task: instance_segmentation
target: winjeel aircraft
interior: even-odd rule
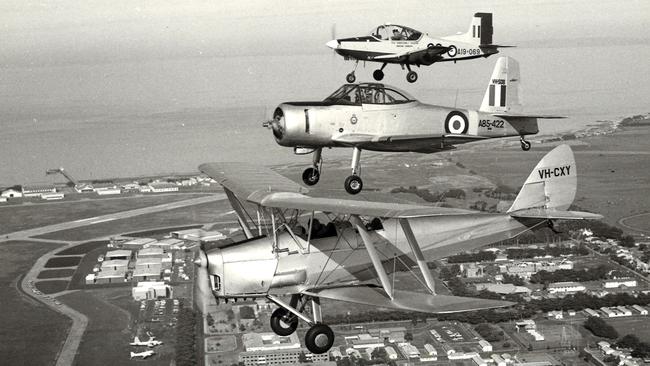
[[[130,352],[130,358],[133,358],[140,357],[143,359],[145,359],[149,357],[154,355],[156,353],[152,350],[149,350],[141,352],[138,353],[134,352]]]
[[[319,181],[322,164],[322,149],[336,147],[352,148],[352,174],[345,181],[345,190],[353,195],[362,191],[363,183],[360,177],[360,156],[362,150],[431,153],[454,148],[455,145],[484,139],[520,136],[522,150],[529,150],[531,146],[524,136],[538,133],[537,119],[542,118],[564,118],[556,116],[533,114],[522,114],[518,96],[520,78],[518,61],[508,57],[502,57],[497,60],[480,108],[475,110],[424,104],[399,89],[380,83],[345,84],[321,102],[288,102],[280,104],[274,111],[273,119],[262,125],[271,129],[278,145],[294,148],[294,152],[299,155],[313,153],[312,165],[303,172],[302,179],[305,184],[314,185]]]
[[[406,67],[408,71],[406,78],[408,82],[412,83],[416,81],[418,77],[417,73],[411,70],[411,65],[419,66],[423,65],[428,66],[436,62],[457,61],[489,56],[498,53],[498,47],[512,47],[492,44],[493,27],[491,13],[475,13],[470,25],[469,29],[466,33],[437,38],[433,38],[414,29],[404,26],[389,24],[380,25],[371,31],[371,35],[365,36],[330,40],[326,45],[345,58],[356,60],[355,71],[359,61],[370,61],[383,63],[381,67],[373,72],[374,79],[378,81],[382,80],[384,76],[383,70],[388,63],[399,64],[402,68]],[[356,79],[354,70],[346,76],[346,81],[353,84]]]
[[[289,335],[295,331],[300,319],[310,325],[305,337],[305,344],[311,353],[326,353],[333,344],[334,335],[330,327],[322,323],[320,299],[324,298],[399,310],[432,313],[447,313],[510,306],[510,302],[436,294],[433,277],[426,262],[516,236],[527,231],[553,225],[554,220],[599,219],[601,215],[566,210],[575,198],[577,174],[573,153],[568,146],[562,144],[547,154],[532,171],[509,210],[504,213],[485,213],[467,210],[415,205],[310,197],[306,188],[266,168],[243,163],[211,163],[202,165],[198,168],[222,185],[246,237],[243,241],[202,247],[197,260],[197,299],[213,296],[217,299],[266,298],[278,306],[270,320],[273,331],[279,335]],[[426,292],[405,291],[395,287],[392,277],[396,271],[411,271]],[[421,273],[421,278],[411,270],[416,264]]]
[[[157,340],[156,341],[154,336],[149,335],[149,339],[146,341],[142,341],[138,338],[140,337],[135,336],[134,341],[129,344],[132,346],[142,346],[153,347],[164,344],[162,343],[164,342]]]

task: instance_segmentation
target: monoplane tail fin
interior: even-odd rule
[[[495,114],[499,113],[503,114],[508,113],[519,113],[522,109],[519,99],[520,77],[519,65],[517,61],[510,57],[500,57],[496,63],[481,105],[479,111]]]

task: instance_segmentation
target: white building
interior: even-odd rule
[[[126,250],[120,249],[122,250],[117,250],[109,251],[106,253],[105,258],[106,260],[121,259],[130,259],[131,255],[131,251],[130,250]]]
[[[588,308],[587,308],[583,310],[585,312],[587,316],[600,317],[600,314],[592,309]]]
[[[41,196],[41,199],[48,200],[61,200],[65,197],[64,193],[58,192],[53,192],[55,193],[49,192],[45,193],[43,193],[39,196]]]
[[[472,356],[472,361],[473,361],[475,365],[480,366],[487,366],[487,362],[480,357],[481,356],[477,355],[473,357]]]
[[[648,315],[648,310],[638,305],[632,305],[632,308],[638,312],[639,312],[640,315]]]
[[[555,320],[563,319],[563,312],[561,311],[549,311],[547,314],[547,318],[550,319],[557,319]]]
[[[420,351],[414,346],[409,343],[405,342],[401,343],[398,343],[398,347],[405,357],[410,358],[420,358]]]
[[[138,282],[136,286],[132,288],[132,295],[134,300],[146,300],[155,299],[163,297],[172,297],[172,288],[168,285],[163,282],[148,282]]]
[[[479,347],[481,348],[482,352],[492,352],[493,348],[491,344],[487,341],[485,340],[481,340],[477,343],[479,343]]]
[[[505,361],[502,357],[497,354],[492,354],[491,357],[494,362],[496,365],[497,366],[506,366],[506,362]]]
[[[10,188],[3,190],[0,194],[1,197],[10,198],[19,198],[23,197],[23,195],[22,191],[14,188]]]
[[[398,357],[398,355],[394,348],[390,346],[386,346],[385,349],[389,359],[392,360],[396,360]]]
[[[564,293],[574,293],[583,291],[587,290],[585,286],[579,283],[575,282],[559,282],[555,283],[550,283],[547,288],[548,292],[553,294]]]
[[[154,182],[149,184],[149,185],[151,192],[156,193],[171,192],[175,192],[179,190],[178,186],[172,183],[162,182]]]
[[[35,185],[22,186],[22,193],[23,197],[40,197],[44,193],[56,193],[56,188],[51,184],[38,184]]]
[[[622,288],[637,287],[637,281],[634,279],[627,278],[629,279],[605,280],[602,287],[607,288]]]

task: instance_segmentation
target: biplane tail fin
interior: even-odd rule
[[[508,211],[510,216],[522,218],[571,219],[600,219],[601,215],[584,212],[566,211],[573,202],[577,188],[577,169],[574,154],[569,146],[564,144],[558,146],[545,155],[535,167],[526,180],[514,202]]]

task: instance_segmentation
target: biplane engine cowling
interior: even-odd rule
[[[272,252],[272,247],[268,238],[262,237],[235,244],[219,249],[210,250],[207,254],[209,264],[208,269],[212,291],[215,297],[231,298],[236,297],[252,297],[265,296],[273,282],[278,262],[277,258]]]

